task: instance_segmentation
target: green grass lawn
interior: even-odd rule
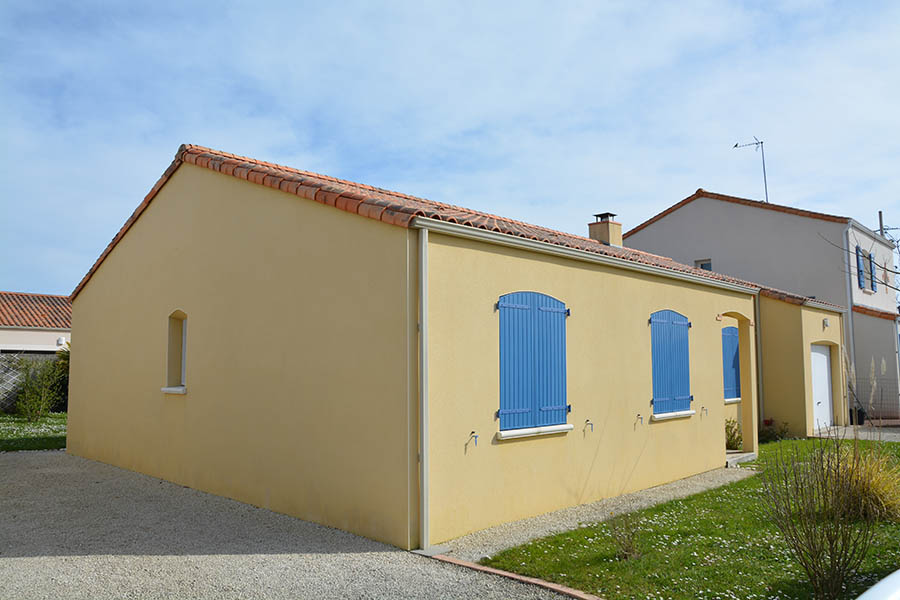
[[[40,419],[36,422],[30,424],[23,416],[0,413],[0,451],[38,450],[66,448],[67,413],[53,413]]]
[[[756,476],[720,488],[637,512],[640,558],[625,560],[616,559],[616,548],[605,523],[590,524],[572,531],[544,538],[505,551],[482,561],[486,565],[563,584],[599,595],[610,600],[622,598],[752,598],[807,599],[812,595],[801,567],[795,562],[777,530],[760,513],[762,494],[760,478]],[[900,523],[879,523],[868,555],[858,575],[848,586],[845,598],[853,598],[877,581],[900,567]],[[761,462],[787,446],[811,447],[814,442],[790,440],[760,446]],[[900,462],[900,446],[890,443],[890,448]]]

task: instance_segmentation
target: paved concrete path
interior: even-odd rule
[[[866,440],[878,440],[890,442],[900,442],[900,427],[892,426],[879,427],[867,422],[863,425],[855,428],[851,426],[835,426],[830,428],[826,431],[820,431],[813,437],[827,437],[831,435],[836,431],[839,436],[844,439],[854,439],[854,428],[859,439]]]
[[[55,452],[0,453],[0,599],[210,598],[221,599],[344,598],[433,598],[450,599],[497,598],[554,599],[562,597],[550,591],[426,558],[357,536],[103,464]]]

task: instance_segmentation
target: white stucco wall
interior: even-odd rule
[[[58,344],[58,339],[63,337],[66,342],[71,342],[71,334],[69,330],[49,330],[29,328],[5,328],[0,328],[0,351],[56,351],[61,348],[63,344]]]
[[[890,285],[894,285],[894,275],[882,267],[876,268],[876,292],[871,292],[867,272],[866,289],[859,289],[856,268],[855,247],[859,245],[865,254],[871,253],[875,258],[875,264],[893,268],[893,260],[892,249],[889,244],[852,224],[849,232],[850,250],[853,254],[851,263],[853,267],[851,275],[852,303],[892,313],[897,312],[896,293],[897,292],[880,283],[886,279]],[[864,269],[868,270],[868,260],[864,264]]]

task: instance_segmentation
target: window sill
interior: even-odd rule
[[[740,397],[736,398],[729,398],[724,400],[725,405],[732,404],[736,404],[741,402],[741,398]]]
[[[503,440],[528,437],[533,437],[537,436],[561,433],[565,433],[574,429],[574,424],[561,424],[557,425],[543,426],[510,430],[502,430],[496,433],[497,440]]]
[[[685,411],[679,411],[667,413],[659,414],[655,414],[651,415],[651,421],[661,421],[682,418],[686,418],[696,414],[696,410],[689,410]]]
[[[865,294],[870,295],[874,295],[877,293],[876,292],[870,289],[864,288],[860,290]]]
[[[175,386],[171,387],[161,387],[161,391],[166,394],[175,394],[182,395],[186,394],[186,386]]]

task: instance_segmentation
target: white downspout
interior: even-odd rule
[[[847,298],[847,332],[850,349],[849,353],[851,365],[854,370],[856,365],[855,354],[855,340],[853,326],[853,315],[852,276],[855,270],[855,265],[851,265],[850,241],[849,234],[851,227],[849,221],[844,231],[844,252],[847,264],[846,284]]]
[[[426,550],[430,546],[429,539],[429,500],[428,496],[429,488],[428,452],[429,448],[428,371],[428,230],[423,228],[418,230],[419,240],[419,254],[418,258],[419,278],[419,400],[420,450],[419,454],[420,468],[420,524],[419,533],[420,537],[419,544],[421,550]]]
[[[757,431],[764,418],[764,401],[763,378],[762,350],[761,345],[761,328],[760,319],[761,315],[760,300],[760,293],[758,289],[754,296],[755,341],[757,374],[758,422],[756,423]]]

